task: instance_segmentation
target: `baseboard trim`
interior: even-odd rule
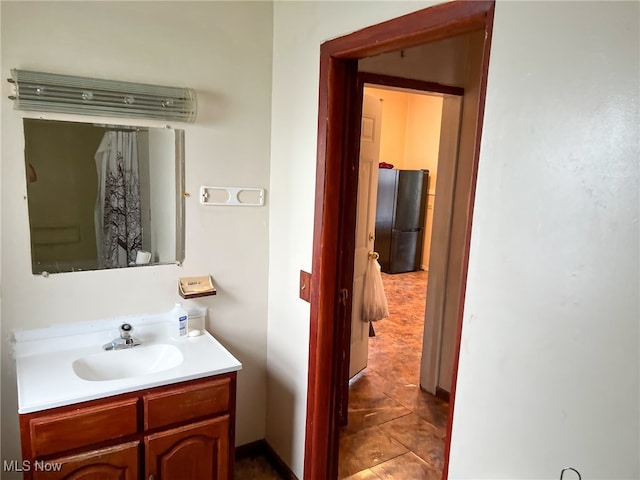
[[[265,439],[265,444],[268,456],[273,463],[277,471],[282,475],[284,479],[289,480],[298,480],[298,479],[288,466],[271,446]]]
[[[436,387],[436,389],[435,396],[440,399],[444,401],[449,402],[450,400],[450,392],[447,391],[439,387]]]
[[[266,441],[262,439],[250,443],[235,447],[235,456],[236,460],[254,457],[266,454],[265,449],[265,445]]]
[[[235,456],[236,460],[258,456],[262,455],[266,456],[277,472],[286,480],[298,480],[298,479],[289,467],[269,444],[264,438],[259,440],[235,447]]]

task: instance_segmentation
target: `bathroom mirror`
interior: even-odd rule
[[[182,262],[184,258],[184,131],[173,129],[72,122],[24,118],[25,155],[32,266],[34,274],[106,269]]]

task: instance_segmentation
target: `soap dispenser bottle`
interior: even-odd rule
[[[171,312],[171,318],[177,320],[178,326],[178,333],[179,337],[187,337],[187,330],[188,314],[183,308],[181,303],[176,303],[174,307]]]

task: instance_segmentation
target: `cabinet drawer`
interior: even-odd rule
[[[144,428],[147,430],[184,422],[226,412],[230,409],[230,379],[227,377],[172,389],[162,392],[145,394],[143,398],[144,406]]]
[[[55,468],[38,470],[34,469],[33,480],[84,480],[107,479],[130,480],[139,480],[139,469],[140,441],[135,441],[127,443],[84,452],[64,457],[60,457],[49,460],[49,464],[59,466],[59,470]]]
[[[94,444],[101,439],[113,439],[137,433],[137,398],[124,400],[90,407],[81,408],[63,413],[42,416],[30,420],[29,427],[32,453],[33,457],[38,457]]]

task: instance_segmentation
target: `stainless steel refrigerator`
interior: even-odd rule
[[[428,188],[429,174],[428,170],[410,170],[384,169],[379,169],[377,199],[375,235],[375,249],[380,254],[379,261],[382,271],[386,273],[399,273],[419,270],[422,256],[426,203]]]

